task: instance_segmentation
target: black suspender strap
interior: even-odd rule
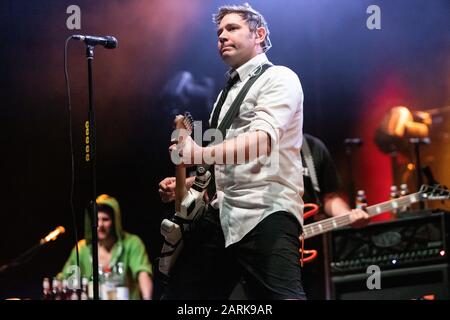
[[[221,132],[223,138],[227,137],[226,136],[226,132],[231,126],[233,121],[238,114],[242,103],[244,99],[251,87],[255,82],[266,70],[273,65],[268,63],[258,67],[253,73],[250,78],[245,84],[236,97],[233,102],[217,129]],[[211,200],[215,192],[215,184],[214,173],[212,169],[212,175],[208,187],[208,194]],[[208,170],[209,170],[211,166],[206,164],[200,166]],[[217,142],[213,141],[208,145],[213,145]]]
[[[226,130],[230,128],[234,119],[237,115],[240,109],[242,103],[249,90],[254,83],[268,68],[272,66],[271,64],[264,64],[257,68],[243,87],[240,91],[235,99],[217,129],[222,133],[222,135],[225,139]]]
[[[303,155],[307,169],[308,169],[310,178],[315,192],[319,193],[321,192],[315,168],[311,151],[308,143],[306,138],[303,135],[303,141],[302,145],[301,154]]]

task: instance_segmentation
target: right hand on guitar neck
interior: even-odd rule
[[[175,196],[176,178],[174,177],[166,177],[166,178],[162,180],[159,184],[159,189],[158,191],[161,198],[162,202],[167,203],[169,203],[175,200]],[[195,180],[195,177],[189,177],[187,178],[186,179],[186,188],[189,189],[193,184]]]

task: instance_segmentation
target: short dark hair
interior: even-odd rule
[[[234,13],[238,14],[248,23],[250,31],[255,32],[257,28],[262,27],[266,28],[266,36],[264,40],[261,44],[264,53],[265,52],[270,49],[272,45],[269,36],[270,32],[266,21],[262,14],[252,8],[247,2],[242,5],[227,5],[219,7],[217,14],[213,14],[213,21],[218,27],[224,16],[229,14]]]
[[[105,204],[101,204],[97,206],[98,212],[104,212],[108,214],[111,218],[112,219],[114,220],[114,209],[111,207]]]

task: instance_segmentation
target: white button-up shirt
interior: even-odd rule
[[[226,140],[243,133],[259,130],[268,133],[271,139],[271,154],[267,157],[261,157],[245,164],[215,164],[215,178],[217,193],[217,198],[211,205],[219,208],[221,225],[224,233],[226,246],[239,241],[262,220],[276,211],[286,211],[292,213],[303,225],[303,202],[301,197],[303,193],[302,164],[300,156],[300,150],[302,142],[303,108],[303,93],[299,78],[293,71],[286,67],[280,66],[272,66],[253,84],[242,103],[238,116],[233,120],[232,125],[226,135]],[[251,76],[262,64],[269,63],[266,55],[262,52],[237,69],[240,80],[230,90],[221,110],[218,120],[219,125],[241,89]],[[217,98],[214,109],[217,104]]]

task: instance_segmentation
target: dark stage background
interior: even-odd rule
[[[0,3],[1,63],[1,162],[2,176],[0,238],[0,265],[9,262],[32,246],[59,224],[68,231],[56,241],[45,246],[27,263],[0,274],[0,297],[39,298],[43,276],[54,276],[62,267],[75,241],[69,198],[71,181],[68,113],[63,64],[64,41],[70,34],[115,35],[120,43],[113,51],[96,46],[94,64],[94,104],[97,122],[97,172],[98,192],[114,195],[121,203],[124,229],[142,236],[153,262],[158,255],[162,241],[159,231],[160,220],[173,211],[173,206],[160,203],[157,191],[158,181],[174,172],[167,152],[174,104],[168,102],[167,83],[183,70],[191,72],[197,85],[206,85],[214,99],[222,86],[226,69],[216,51],[216,37],[211,15],[223,1],[180,0],[37,1],[7,0]],[[352,161],[356,188],[365,188],[370,204],[386,200],[393,181],[389,156],[381,152],[374,143],[374,132],[389,109],[402,104],[415,111],[450,106],[450,5],[448,0],[341,0],[249,1],[253,7],[264,14],[269,24],[273,46],[268,55],[272,62],[290,67],[300,76],[304,91],[304,130],[321,138],[329,146],[346,184],[348,179],[343,140],[348,137],[364,138],[363,147],[355,151]],[[75,163],[75,206],[80,237],[82,237],[84,209],[89,196],[88,172],[83,157],[84,122],[87,115],[87,68],[83,43],[70,41],[68,59],[72,98]],[[449,117],[444,112],[430,128],[432,144],[423,148],[423,162],[430,166],[438,182],[450,185]],[[182,109],[188,108],[199,119],[207,119],[209,96],[185,100]],[[368,6],[373,4],[381,7],[381,30],[369,30],[366,25]],[[74,3],[81,8],[81,30],[68,30],[66,20],[72,15],[65,10]],[[405,171],[401,180],[414,188],[413,173]],[[401,167],[413,160],[407,153]]]

